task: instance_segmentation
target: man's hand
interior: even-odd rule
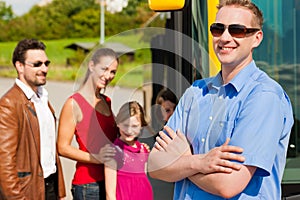
[[[189,144],[185,136],[185,135],[182,134],[180,130],[179,130],[175,133],[170,127],[166,126],[163,129],[167,131],[168,135],[161,131],[159,133],[159,137],[156,138],[156,142],[154,147],[159,151],[164,151],[178,156],[185,155],[191,155],[190,145]]]
[[[202,166],[201,173],[206,174],[212,173],[215,172],[220,172],[231,173],[233,169],[234,170],[238,170],[241,169],[242,165],[231,161],[232,160],[240,162],[244,162],[245,158],[237,153],[242,153],[243,149],[239,147],[233,146],[229,146],[228,144],[230,139],[228,137],[226,141],[221,147],[216,147],[210,150],[208,153],[199,155],[200,162],[203,163]]]
[[[148,169],[149,172],[152,172],[161,170],[169,166],[170,166],[176,161],[183,156],[188,156],[188,155],[192,156],[189,144],[185,136],[179,131],[176,133],[170,128],[166,126],[163,128],[167,131],[168,135],[162,132],[159,133],[160,137],[156,137],[156,142],[149,156]],[[163,179],[161,180],[165,180],[167,179]]]

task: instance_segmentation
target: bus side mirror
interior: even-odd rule
[[[180,10],[184,8],[188,1],[189,0],[148,0],[148,3],[151,10],[158,11],[169,11]]]

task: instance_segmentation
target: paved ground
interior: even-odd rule
[[[107,88],[105,93],[112,98],[112,108],[114,113],[116,113],[122,104],[127,101],[132,100],[137,100],[142,106],[145,103],[149,102],[149,98],[145,94],[143,91],[124,88],[115,87],[113,88]],[[57,119],[59,116],[59,114],[64,102],[73,92],[74,83],[68,82],[56,82],[48,81],[46,87],[49,93],[49,97],[52,104],[56,112]],[[150,179],[153,187],[155,200],[167,200],[172,199],[173,189],[173,184],[151,179]],[[71,200],[70,186],[75,167],[74,166],[75,162],[68,159],[62,158],[62,163],[65,176],[65,182],[67,189],[67,200]],[[11,87],[14,82],[14,79],[0,78],[0,97]],[[150,145],[154,142],[153,138],[145,138],[142,140]]]

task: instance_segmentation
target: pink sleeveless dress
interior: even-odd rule
[[[121,161],[119,159],[118,163],[121,162],[120,168],[117,172],[117,185],[116,196],[117,200],[153,200],[153,194],[152,187],[148,178],[145,171],[145,165],[148,159],[149,151],[138,141],[136,141],[136,148],[130,146],[125,143],[118,138],[117,138],[114,143],[118,147],[119,147],[122,152]]]

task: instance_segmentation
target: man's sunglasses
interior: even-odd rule
[[[41,67],[43,64],[48,67],[50,63],[50,61],[48,60],[44,62],[40,61],[34,62],[35,63],[30,62],[26,61],[28,62],[25,62],[25,64],[30,65],[33,67]]]
[[[227,27],[231,36],[237,38],[243,38],[247,36],[245,35],[256,32],[260,30],[259,28],[248,28],[243,25],[235,24],[228,25],[228,26],[221,23],[213,23],[212,25],[211,23],[210,30],[211,34],[215,37],[219,37],[223,34]]]

